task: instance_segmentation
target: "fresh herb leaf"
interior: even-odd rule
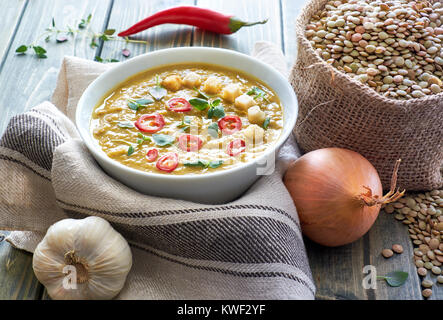
[[[138,99],[136,100],[132,99],[128,99],[128,105],[130,109],[137,111],[141,108],[147,107],[150,103],[151,104],[155,102],[151,99]]]
[[[270,123],[271,119],[272,118],[268,117],[264,120],[263,127],[265,129],[267,129]]]
[[[216,99],[215,100],[211,102],[211,106],[214,107],[216,107],[221,103],[221,99],[218,98]]]
[[[219,167],[223,164],[223,161],[222,160],[218,160],[216,161],[211,161],[209,164],[209,168],[215,169]]]
[[[158,101],[162,99],[163,97],[167,95],[167,90],[159,85],[156,86],[149,89],[149,92],[154,99]]]
[[[381,279],[386,281],[391,287],[398,287],[404,284],[408,278],[408,273],[403,271],[395,271],[390,273],[389,273],[385,276],[377,276],[377,279]]]
[[[218,138],[219,136],[219,128],[218,123],[214,122],[209,125],[207,130],[209,135],[210,135],[214,138]]]
[[[151,141],[151,138],[148,136],[143,135],[142,133],[138,133],[138,137],[140,137],[143,142],[147,141]]]
[[[175,138],[176,137],[167,135],[161,134],[153,134],[152,137],[154,141],[157,145],[162,147],[165,146],[171,145],[175,142]]]
[[[101,57],[97,56],[96,56],[94,60],[98,62],[104,62],[104,61]]]
[[[18,47],[15,52],[18,53],[23,54],[27,51],[28,47],[29,46],[23,45],[22,45]]]
[[[55,27],[55,20],[56,19],[52,18],[52,27],[56,28]]]
[[[69,26],[67,27],[68,29],[68,35],[74,35],[75,34],[75,30],[73,29]]]
[[[123,121],[125,122],[119,122],[117,123],[118,127],[123,128],[134,128],[134,124],[132,122],[128,121]]]
[[[81,20],[78,26],[79,29],[83,29],[87,27],[86,26],[90,23],[92,18],[92,14],[89,14],[87,18],[85,19],[81,19]]]
[[[105,34],[103,34],[98,37],[99,39],[104,41],[105,42],[109,40],[109,37]]]
[[[47,58],[46,54],[47,52],[43,47],[39,46],[34,46],[32,47],[34,51],[38,58],[43,59]]]
[[[134,147],[132,145],[130,146],[129,146],[127,154],[129,156],[131,156],[135,151]]]
[[[211,107],[208,112],[208,119],[212,119],[213,117],[218,118],[223,118],[225,115],[225,111],[223,106],[222,105],[218,105],[214,107]]]
[[[141,138],[137,139],[137,144],[140,145],[147,141],[152,141],[152,139],[151,138],[140,133],[138,133],[138,136]]]
[[[96,37],[92,37],[91,39],[90,46],[91,48],[95,48],[98,47],[98,43],[96,41]]]
[[[184,132],[189,130],[190,129],[190,125],[191,123],[192,117],[188,116],[184,116],[181,122],[176,126],[179,128],[181,128],[180,131]]]
[[[192,106],[201,111],[202,111],[208,108],[209,104],[207,100],[202,99],[198,98],[192,98],[194,99],[190,99],[189,102]]]
[[[205,94],[205,93],[202,92],[198,89],[194,87],[194,92],[195,90],[198,94],[198,97],[202,98],[206,100],[209,100],[210,98],[210,96]]]
[[[132,101],[129,101],[128,104],[129,108],[135,111],[138,111],[139,107],[139,106],[136,102]]]
[[[84,29],[86,27],[86,23],[83,18],[79,24],[78,25],[79,30],[80,29]]]
[[[149,104],[153,104],[155,102],[151,99],[141,98],[143,99],[139,99],[134,102],[138,103],[141,107],[145,107],[149,105]]]
[[[210,108],[208,111],[208,119],[212,119],[213,117],[218,118],[223,118],[225,115],[225,111],[223,106],[219,104],[222,102],[220,101],[222,100],[218,98],[210,102]]]
[[[254,87],[249,91],[246,93],[249,95],[253,95],[256,97],[253,99],[257,99],[257,98],[265,95],[265,92],[259,88],[258,87]]]
[[[117,30],[113,29],[108,29],[104,31],[104,34],[108,36],[112,36],[115,32]]]
[[[159,77],[160,76],[156,75],[156,86],[153,87],[149,89],[149,92],[154,99],[158,101],[160,101],[163,97],[167,95],[167,90],[161,86],[160,82]]]
[[[45,42],[49,42],[51,40],[51,36],[49,34],[46,38],[45,36]]]
[[[195,167],[210,168],[215,169],[219,167],[223,164],[223,162],[222,160],[212,161],[209,162],[205,160],[200,160],[199,158],[199,160],[188,162],[186,162],[182,163],[186,166],[191,167]]]
[[[195,161],[190,162],[186,162],[182,163],[186,166],[191,167],[200,167],[207,168],[209,164],[207,161],[203,160],[197,160]]]

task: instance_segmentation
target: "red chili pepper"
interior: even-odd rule
[[[183,151],[192,152],[190,151],[195,152],[201,149],[203,142],[199,137],[194,135],[187,134],[185,135],[181,135],[178,140],[179,146]]]
[[[191,105],[186,99],[182,98],[172,98],[174,99],[170,99],[167,103],[168,109],[175,112],[187,112],[192,110],[192,106]]]
[[[148,133],[155,133],[159,131],[164,127],[165,123],[164,117],[162,115],[158,114],[152,114],[148,115],[144,115],[139,118],[135,123],[135,125],[140,131]]]
[[[236,139],[232,141],[231,141],[228,146],[226,152],[231,156],[236,156],[245,151],[246,149],[246,144],[244,140],[240,139]]]
[[[147,161],[150,162],[154,162],[158,157],[158,150],[154,148],[150,149],[149,149],[146,156],[147,157]]]
[[[232,115],[228,115],[218,121],[218,123],[219,127],[223,134],[228,135],[230,135],[242,129],[242,123],[240,117]]]
[[[175,170],[178,166],[179,160],[178,154],[174,153],[167,153],[167,154],[163,156],[157,161],[156,166],[159,170],[167,172],[171,172]]]
[[[268,20],[253,22],[244,22],[230,15],[225,15],[215,11],[208,9],[201,8],[193,6],[180,6],[161,11],[154,14],[137,23],[126,30],[118,34],[118,36],[123,37],[131,35],[155,26],[167,23],[191,25],[199,28],[217,33],[226,34],[230,34],[234,33],[243,27],[251,26],[259,24],[265,24]]]

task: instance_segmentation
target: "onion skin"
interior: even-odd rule
[[[369,161],[359,154],[349,150],[338,148],[327,148],[313,151],[304,155],[291,165],[284,177],[284,182],[295,203],[300,219],[303,233],[313,241],[325,246],[333,247],[348,244],[362,237],[373,225],[379,213],[381,207],[379,203],[369,206],[359,196],[369,191],[362,186],[370,188],[374,198],[383,198],[382,185],[377,171]]]

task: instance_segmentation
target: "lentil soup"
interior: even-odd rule
[[[126,166],[147,172],[171,174],[198,174],[219,170],[225,170],[253,160],[261,155],[278,140],[283,128],[283,110],[277,95],[261,81],[240,71],[214,65],[192,63],[168,65],[145,71],[130,78],[108,93],[94,109],[90,126],[93,137],[107,156]]]

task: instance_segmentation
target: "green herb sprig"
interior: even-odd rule
[[[223,118],[225,115],[225,111],[223,105],[219,104],[221,103],[221,100],[219,99],[215,99],[214,101],[210,102],[210,108],[208,111],[208,119],[212,119],[213,117],[218,118]]]
[[[156,79],[156,86],[153,87],[149,89],[149,92],[154,99],[158,101],[160,101],[163,97],[167,95],[167,90],[163,87],[162,87],[160,83],[159,77],[157,74]]]
[[[139,109],[147,107],[149,105],[154,103],[155,102],[151,99],[144,98],[142,99],[138,99],[136,100],[132,99],[128,99],[128,107],[133,110],[136,111],[140,110]]]
[[[201,111],[203,111],[209,108],[208,113],[208,119],[210,119],[214,117],[219,118],[221,118],[225,116],[225,111],[223,105],[221,105],[221,99],[218,98],[212,101],[207,100],[209,99],[198,98],[194,98],[189,100],[189,103],[195,108]]]
[[[16,48],[15,52],[20,55],[25,55],[31,50],[36,57],[40,59],[44,59],[48,57],[47,53],[47,49],[43,47],[40,43],[42,39],[47,43],[54,39],[57,44],[65,43],[71,39],[75,39],[76,35],[82,35],[90,39],[90,47],[94,49],[99,46],[98,41],[100,40],[104,42],[111,41],[121,41],[126,43],[136,43],[147,44],[147,41],[136,40],[132,40],[127,37],[123,39],[115,35],[115,29],[108,29],[100,33],[94,32],[90,26],[92,19],[92,14],[89,14],[87,17],[80,20],[75,27],[68,25],[62,28],[57,28],[54,17],[52,18],[50,27],[46,28],[44,32],[38,36],[34,42],[30,44],[22,44]],[[120,60],[113,58],[107,58],[95,57],[95,60],[99,62],[117,62]],[[122,51],[122,55],[126,57],[130,56],[130,52],[126,47]]]
[[[143,144],[143,143],[148,141],[149,142],[153,140],[150,137],[146,136],[141,133],[138,133],[139,140],[138,138],[137,140],[137,144],[139,145]]]
[[[185,116],[181,119],[183,120],[176,126],[181,129],[180,130],[181,132],[185,132],[189,130],[191,125],[191,117],[187,116]]]

